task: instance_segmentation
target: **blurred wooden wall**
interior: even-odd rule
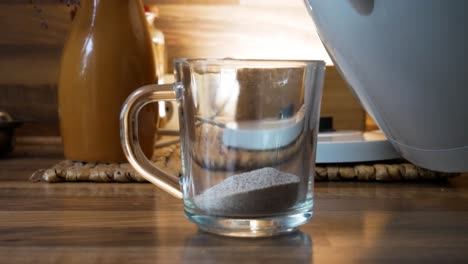
[[[329,60],[314,30],[314,26],[305,9],[302,0],[146,0],[147,4],[155,5],[161,13],[156,25],[165,33],[169,60],[179,57],[219,57],[277,59],[322,59]],[[29,120],[28,124],[21,130],[21,134],[34,135],[58,135],[57,94],[56,85],[62,48],[71,24],[67,7],[55,0],[39,0],[35,1],[43,10],[42,14],[38,14],[27,0],[0,1],[0,110],[8,110],[17,118]],[[337,129],[362,129],[364,125],[364,112],[334,68],[329,67],[322,106],[322,115],[333,116]],[[48,29],[41,27],[42,18],[47,21]]]

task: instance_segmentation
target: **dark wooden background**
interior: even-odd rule
[[[314,30],[314,26],[301,0],[146,0],[147,4],[157,6],[161,15],[156,25],[165,33],[169,61],[178,57],[225,57],[271,59],[329,59]],[[58,0],[38,0],[34,2],[43,10],[42,15],[36,12],[28,0],[0,0],[0,96],[0,110],[8,110],[15,118],[27,120],[27,124],[19,131],[21,135],[58,135],[57,97],[56,86],[60,64],[61,51],[71,24],[67,7]],[[364,112],[334,68],[329,66],[325,88],[322,115],[333,116],[337,129],[362,129],[364,125]],[[49,25],[47,29],[40,27],[43,18]]]

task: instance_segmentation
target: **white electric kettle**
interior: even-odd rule
[[[468,14],[468,1],[464,0],[327,0],[305,0],[306,6],[316,25],[320,37],[336,65],[363,105],[402,156],[417,165],[434,170],[450,172],[459,172],[468,171]]]

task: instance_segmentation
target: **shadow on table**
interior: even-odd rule
[[[252,263],[312,263],[312,241],[309,235],[299,231],[286,235],[269,238],[259,238],[255,239],[249,238],[232,238],[213,235],[199,230],[196,234],[187,239],[183,253],[183,263],[235,263],[239,264]]]

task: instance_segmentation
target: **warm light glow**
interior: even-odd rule
[[[147,21],[152,24],[154,22],[155,18],[155,14],[154,14],[150,12],[147,12],[145,13]]]
[[[256,232],[259,228],[261,226],[260,221],[254,220],[250,220],[250,228],[251,232]]]
[[[162,118],[166,117],[166,103],[162,101],[160,101],[159,103],[158,101],[159,115]]]
[[[236,51],[235,58],[252,59],[277,59],[292,60],[324,60],[329,65],[333,65],[333,64],[325,49],[318,38],[312,41],[308,39],[291,41],[287,32],[279,32],[275,34],[256,38],[248,35],[248,39],[245,39],[245,43],[249,43],[249,46],[258,47],[262,48],[250,48],[240,49]]]
[[[159,37],[154,37],[153,36],[152,41],[157,44],[162,43],[164,43],[164,39],[162,37],[158,36]]]

